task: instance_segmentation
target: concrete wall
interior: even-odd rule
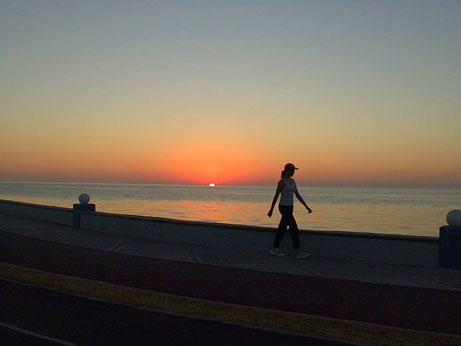
[[[184,221],[160,218],[121,215],[105,213],[89,213],[81,215],[81,228],[95,231],[165,242],[175,242],[218,247],[257,251],[268,251],[271,246],[275,232],[274,228],[235,225],[216,223]],[[426,266],[438,266],[438,238],[426,237],[356,233],[346,232],[308,231],[302,230],[300,234],[300,239],[303,249],[314,255],[329,257],[387,263]],[[286,234],[280,247],[286,251],[290,251],[292,245],[290,236]]]
[[[257,251],[269,251],[275,234],[275,228],[223,224],[219,223],[185,221],[170,219],[95,212],[81,214],[80,224],[82,229],[164,242],[172,242]],[[300,234],[300,239],[303,249],[314,255],[337,258],[385,263],[436,267],[438,264],[439,246],[438,238],[426,237],[326,231],[308,231],[302,230]],[[0,200],[0,212],[69,225],[72,224],[72,209],[41,206],[30,204]],[[280,247],[288,252],[291,248],[291,238],[286,234]]]
[[[70,226],[72,225],[72,209],[52,206],[39,205],[35,204],[4,200],[0,200],[0,211],[7,214],[19,216],[36,220],[52,222]]]

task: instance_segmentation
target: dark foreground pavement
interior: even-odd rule
[[[2,345],[138,345],[199,345],[203,346],[268,345],[292,346],[301,345],[335,346],[351,344],[298,335],[294,335],[218,322],[154,312],[117,304],[93,300],[0,280],[0,294],[3,302],[0,311],[0,318],[4,325],[0,330],[0,338]],[[20,328],[23,332],[8,327]]]
[[[420,330],[458,334],[461,330],[461,292],[377,284],[345,280],[252,271],[243,269],[179,262],[111,253],[48,242],[0,231],[0,261],[21,265],[36,269],[139,288],[174,294],[232,303],[360,321]]]

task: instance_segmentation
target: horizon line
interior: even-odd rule
[[[305,187],[319,187],[342,188],[395,188],[418,189],[461,189],[461,183],[457,183],[441,185],[433,184],[426,184],[384,183],[341,183],[309,183],[301,181],[297,183],[298,186]],[[0,183],[14,183],[37,184],[43,183],[46,184],[74,184],[85,185],[83,184],[94,185],[100,184],[109,185],[153,185],[176,186],[209,186],[205,183],[165,182],[138,182],[116,181],[60,181],[46,180],[42,181],[28,180],[0,180]],[[251,183],[229,184],[216,184],[216,187],[223,186],[246,186],[250,187],[267,186],[275,186],[277,181],[273,183],[261,183],[257,184],[253,182]]]

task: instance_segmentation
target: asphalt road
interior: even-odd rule
[[[11,233],[0,231],[0,261],[21,265],[46,271],[139,288],[174,294],[232,303],[360,321],[413,329],[457,334],[461,329],[461,292],[449,291],[368,283],[348,280],[332,279],[253,271],[242,269],[155,259],[100,251],[34,239]]]
[[[0,279],[0,295],[2,299],[0,314],[0,338],[2,345],[109,345],[182,345],[219,346],[252,345],[273,345],[288,346],[303,345],[336,346],[349,344],[298,335],[294,335],[224,323],[149,311],[127,306],[89,299],[7,281]]]

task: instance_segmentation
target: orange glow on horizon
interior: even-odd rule
[[[211,186],[210,181],[216,185],[231,184],[235,184],[255,175],[256,164],[254,156],[248,148],[244,148],[241,144],[230,141],[222,140],[194,140],[187,144],[170,148],[168,154],[162,163],[159,176],[164,179],[170,179],[197,184],[203,184]]]
[[[449,154],[419,157],[411,152],[402,150],[363,152],[357,150],[350,152],[345,150],[312,143],[308,148],[289,146],[271,147],[269,142],[253,143],[247,140],[229,135],[220,137],[202,132],[198,135],[170,138],[171,142],[145,137],[118,145],[114,138],[113,145],[109,145],[104,142],[80,143],[73,141],[52,140],[41,146],[24,140],[21,144],[1,147],[0,152],[3,166],[1,180],[92,182],[147,183],[190,184],[209,185],[211,181],[216,185],[275,185],[280,177],[280,172],[286,162],[292,162],[300,168],[294,176],[299,185],[394,185],[461,186],[461,171],[457,160],[453,160]]]

